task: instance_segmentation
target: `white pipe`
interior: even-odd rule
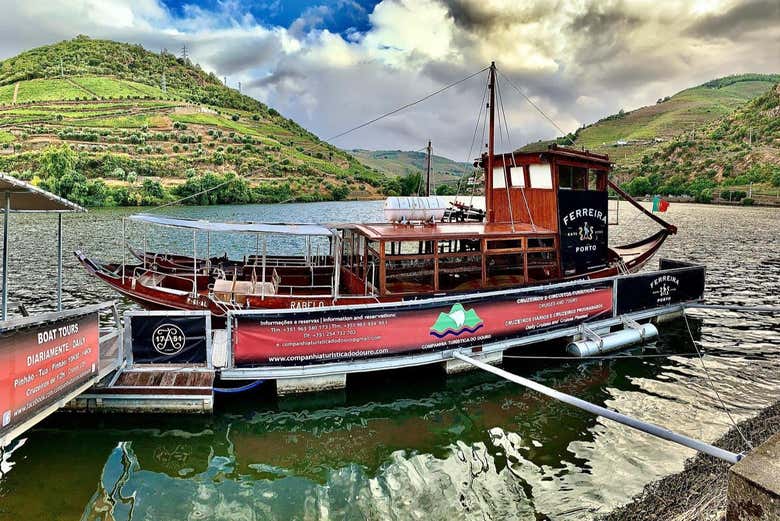
[[[655,436],[693,449],[734,464],[741,460],[743,455],[734,453],[673,432],[657,425],[644,422],[553,389],[533,381],[508,372],[462,354],[455,351],[452,356],[458,359],[513,382],[570,405]]]

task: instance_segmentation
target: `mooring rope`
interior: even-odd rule
[[[243,386],[232,388],[223,388],[213,387],[213,391],[216,393],[222,393],[227,394],[244,392],[256,388],[266,381],[262,379],[255,381]]]
[[[543,355],[503,355],[503,358],[510,359],[539,360],[601,360],[624,359],[659,358],[667,358],[673,356],[697,356],[694,351],[689,353],[652,353],[630,354],[604,355],[578,356],[565,356]]]
[[[720,403],[721,407],[728,417],[733,426],[748,448],[752,450],[753,446],[732,416],[729,410],[717,389],[715,386],[698,345],[695,340],[686,314],[683,312],[683,317],[691,342],[697,353],[701,365],[709,385],[715,394]]]

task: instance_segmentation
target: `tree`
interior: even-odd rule
[[[402,196],[417,195],[420,191],[423,182],[422,173],[416,172],[407,175],[399,179],[400,183],[400,192]]]
[[[643,176],[638,176],[626,184],[626,189],[630,195],[635,196],[640,196],[649,194],[653,191],[653,187],[647,177]]]
[[[457,193],[456,189],[449,185],[442,184],[436,187],[435,194],[438,195],[447,196],[452,195],[456,195]]]

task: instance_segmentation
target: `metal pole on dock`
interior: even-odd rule
[[[10,192],[6,191],[5,194],[4,221],[3,251],[2,268],[2,320],[7,320],[8,278],[8,233],[10,210]]]
[[[62,236],[62,221],[63,223],[62,213],[58,213],[57,245],[57,310],[62,312],[62,298],[63,276],[63,268],[62,255],[63,251]]]
[[[707,454],[733,464],[738,462],[742,456],[671,431],[662,427],[633,418],[575,397],[556,390],[467,356],[457,352],[452,355],[462,361],[545,395],[586,411],[612,420],[630,427]]]

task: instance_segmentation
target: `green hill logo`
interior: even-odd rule
[[[484,325],[482,320],[473,309],[466,310],[460,303],[453,305],[449,313],[440,313],[436,321],[430,328],[430,334],[438,338],[442,338],[450,334],[454,336],[458,336],[465,332],[470,333],[474,333]]]

